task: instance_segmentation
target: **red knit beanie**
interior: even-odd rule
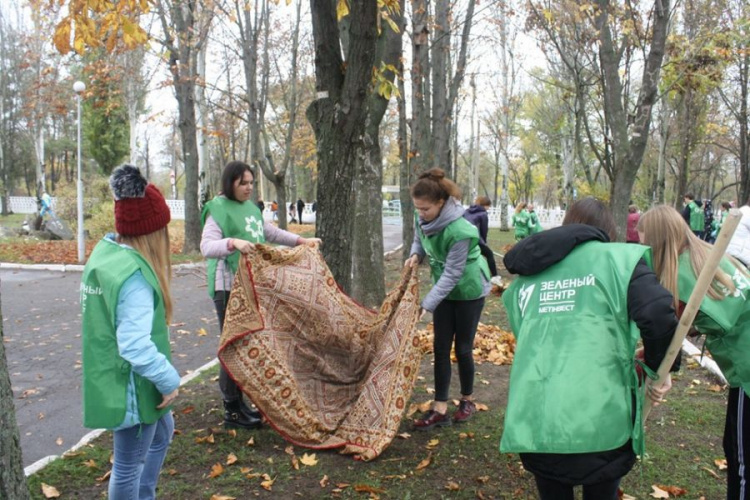
[[[124,236],[140,236],[154,232],[167,226],[171,219],[171,214],[164,198],[156,186],[149,184],[136,167],[125,164],[114,170],[109,182],[115,198],[115,224],[117,232]]]

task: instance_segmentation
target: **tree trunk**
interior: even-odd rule
[[[668,30],[670,5],[669,0],[658,0],[654,2],[653,24],[650,49],[644,65],[641,85],[632,126],[629,131],[628,118],[622,101],[622,84],[620,78],[620,56],[615,49],[608,21],[610,5],[608,0],[598,0],[599,11],[596,18],[596,27],[599,31],[600,55],[603,76],[604,104],[605,116],[611,129],[614,154],[614,164],[611,191],[611,207],[617,226],[619,238],[625,239],[628,208],[636,176],[641,164],[648,138],[653,107],[657,93],[661,67]]]
[[[317,234],[323,241],[322,252],[335,278],[344,291],[351,292],[354,207],[355,199],[353,188],[355,170],[351,165],[357,165],[364,148],[363,139],[368,108],[368,101],[377,44],[377,2],[350,2],[350,28],[351,36],[345,66],[339,49],[340,43],[335,4],[329,0],[311,0],[315,54],[316,88],[318,98],[307,108],[307,117],[315,133],[319,173],[318,180],[318,215],[316,219]]]
[[[400,165],[399,172],[399,198],[401,207],[402,229],[402,254],[404,261],[409,257],[410,249],[414,234],[414,227],[413,208],[409,190],[412,182],[409,153],[409,144],[405,95],[405,86],[403,78],[397,78],[399,93],[397,98],[398,116],[398,145]],[[404,75],[404,67],[401,57],[397,66],[400,75]],[[400,47],[403,55],[403,40]]]
[[[448,170],[450,163],[450,136],[449,132],[452,106],[448,101],[447,85],[448,59],[451,38],[450,13],[450,0],[435,0],[435,21],[433,25],[431,55],[432,95],[432,132],[430,136],[430,154],[433,155],[431,163],[427,164],[427,168],[438,167]]]
[[[16,421],[14,402],[5,349],[5,341],[3,333],[3,324],[0,320],[0,498],[24,500],[30,498],[25,479],[20,442],[20,436]],[[0,317],[2,316],[0,304]]]

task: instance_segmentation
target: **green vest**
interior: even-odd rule
[[[222,231],[224,237],[241,239],[255,243],[265,243],[264,222],[260,210],[254,202],[248,201],[243,203],[231,200],[223,196],[217,196],[204,206],[201,217],[201,222],[203,226],[209,214],[211,215]],[[210,258],[207,265],[208,283],[208,292],[212,299],[215,293],[215,281],[218,259]],[[235,251],[225,258],[225,265],[234,276],[239,266],[240,252]]]
[[[688,206],[690,213],[690,229],[693,231],[704,231],[705,221],[705,215],[702,207],[698,206],[695,201],[691,201]]]
[[[159,352],[171,361],[171,352],[163,299],[159,283],[150,264],[135,250],[125,248],[110,240],[104,239],[97,244],[85,267],[80,288],[80,297],[82,312],[83,410],[84,426],[90,428],[114,428],[120,425],[125,418],[127,389],[132,369],[131,365],[118,354],[115,317],[120,290],[125,281],[139,270],[154,291],[154,315],[151,337]],[[155,423],[169,408],[159,410],[155,409],[162,401],[162,395],[149,380],[133,373],[140,422],[146,424]]]
[[[517,214],[513,214],[512,223],[515,229],[515,236],[516,240],[522,239],[528,236],[531,232],[532,224],[529,212],[524,209]]]
[[[640,403],[634,357],[639,331],[628,315],[627,292],[632,272],[640,259],[648,257],[649,248],[639,245],[615,243],[589,242],[578,246],[562,261],[535,275],[517,277],[503,296],[511,327],[518,342],[511,371],[509,397],[500,449],[504,452],[582,453],[612,450],[621,446],[632,438],[636,452],[642,448],[642,425],[633,425],[633,397],[636,396],[635,422],[640,422]]]
[[[706,294],[701,303],[700,311],[693,324],[699,332],[706,334],[706,346],[724,374],[731,387],[742,387],[746,392],[750,391],[750,303],[747,299],[750,294],[750,280],[732,265],[728,259],[722,259],[721,268],[731,277],[736,287],[736,292],[733,296],[726,290],[727,295],[721,300],[715,300]],[[680,300],[687,302],[694,287],[697,279],[694,274],[688,252],[683,252],[679,258],[678,291]]]
[[[489,268],[486,260],[482,255],[478,244],[479,240],[478,228],[462,217],[452,222],[441,231],[430,236],[426,236],[417,220],[416,226],[422,246],[428,256],[433,283],[437,283],[443,273],[446,258],[452,246],[459,241],[466,239],[470,240],[466,266],[462,276],[458,283],[445,299],[452,300],[473,300],[481,297],[483,291],[482,274],[488,282],[490,278]]]

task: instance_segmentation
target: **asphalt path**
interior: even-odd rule
[[[80,272],[62,272],[20,269],[1,269],[0,274],[0,299],[2,303],[4,339],[22,447],[24,467],[50,455],[61,455],[90,431],[82,426],[81,380],[80,307],[79,298]],[[175,270],[172,287],[175,308],[171,334],[173,361],[181,376],[185,375],[214,359],[220,333],[213,305],[207,294],[204,267]],[[384,246],[387,252],[401,244],[401,226],[393,224],[384,226]]]

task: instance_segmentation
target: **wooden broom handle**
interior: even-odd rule
[[[697,280],[680,320],[677,328],[664,358],[661,363],[657,372],[658,377],[654,383],[665,380],[676,358],[680,353],[683,342],[693,322],[703,300],[712,282],[716,271],[725,253],[731,239],[741,219],[741,211],[732,208],[722,227],[718,237]],[[653,404],[650,398],[646,397],[643,412],[643,422],[647,419]]]

